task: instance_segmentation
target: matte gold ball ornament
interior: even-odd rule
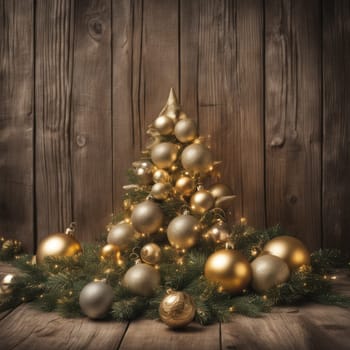
[[[149,234],[154,233],[159,230],[162,225],[164,216],[162,211],[159,205],[150,200],[146,200],[136,205],[132,213],[131,218],[131,222],[135,230],[141,233]]]
[[[151,194],[153,197],[154,198],[158,200],[163,200],[167,199],[172,191],[173,188],[171,184],[169,183],[157,183],[153,185],[151,190]]]
[[[142,248],[140,252],[140,256],[143,262],[148,263],[146,264],[154,265],[159,263],[161,258],[161,249],[157,244],[153,243],[149,243],[142,247]]]
[[[123,281],[123,285],[130,290],[133,294],[147,297],[152,296],[160,284],[160,275],[159,271],[152,266],[148,264],[139,262],[127,270],[124,276]]]
[[[175,188],[176,193],[177,193],[184,196],[190,196],[194,190],[195,188],[195,183],[193,179],[189,176],[182,176],[176,181]]]
[[[153,147],[151,153],[151,157],[152,161],[157,167],[162,169],[166,168],[170,168],[176,160],[177,159],[178,147],[176,144],[169,142],[161,142]]]
[[[157,169],[153,174],[153,179],[154,183],[166,183],[170,182],[171,178],[169,174],[166,170],[162,169]]]
[[[72,257],[82,252],[82,248],[80,244],[77,239],[73,235],[74,230],[74,226],[72,223],[70,227],[66,229],[65,233],[57,233],[51,234],[44,238],[39,244],[37,250],[36,257],[36,261],[38,265],[44,262],[45,257]]]
[[[198,219],[191,215],[186,214],[175,217],[169,224],[167,230],[167,236],[170,243],[175,249],[186,249],[190,248],[196,244],[199,237],[200,229],[200,224]]]
[[[194,318],[196,311],[195,304],[191,296],[187,293],[179,291],[168,290],[166,295],[161,302],[159,308],[159,314],[160,318],[165,324],[171,328],[181,328],[187,326]]]
[[[212,155],[210,151],[207,147],[202,144],[198,143],[193,143],[184,149],[181,155],[181,159],[182,165],[184,169],[190,172],[203,174],[208,172],[212,170],[213,166],[213,162]]]
[[[153,124],[154,128],[158,131],[160,135],[168,135],[172,133],[174,129],[174,122],[170,117],[163,115],[159,115],[155,120]]]
[[[178,121],[175,126],[174,133],[176,137],[180,142],[185,143],[192,142],[197,136],[197,129],[196,124],[193,119],[187,118]]]
[[[7,296],[11,294],[15,277],[15,274],[9,273],[2,277],[0,281],[0,297],[3,296]]]
[[[278,236],[269,241],[263,248],[263,252],[276,256],[280,258],[285,261],[291,270],[295,270],[303,265],[310,265],[310,253],[302,242],[296,238],[291,236]]]
[[[243,254],[238,251],[230,249],[220,249],[209,256],[206,262],[204,274],[209,281],[220,284],[219,285],[220,290],[230,293],[235,294],[239,293],[248,286],[251,279],[251,268],[249,263]]]
[[[201,215],[203,214],[214,207],[214,199],[210,192],[204,189],[200,189],[192,195],[190,202],[191,210],[193,212]]]
[[[112,225],[109,230],[107,238],[107,242],[114,245],[118,246],[121,249],[126,249],[134,237],[135,231],[131,224],[124,222],[122,222],[115,225]]]
[[[107,244],[102,247],[100,253],[100,258],[102,261],[105,260],[111,260],[118,264],[121,264],[122,262],[120,251],[119,247],[113,244]]]

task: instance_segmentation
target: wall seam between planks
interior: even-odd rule
[[[114,79],[114,71],[113,66],[114,60],[113,29],[113,0],[110,0],[110,34],[111,32],[110,39],[110,62],[111,66],[110,79],[110,83],[111,87],[110,92],[110,112],[111,134],[110,132],[111,140],[111,170],[112,192],[111,199],[112,209],[112,213],[116,212],[115,211],[115,196],[116,186],[114,178],[114,163],[115,165],[114,156],[114,115],[113,111],[114,111],[113,105],[114,87],[113,83]]]
[[[119,350],[121,346],[127,332],[130,325],[130,322],[128,322],[122,335],[117,346],[116,350]]]
[[[264,180],[263,178],[264,188],[264,224],[266,228],[268,226],[267,213],[267,178],[266,155],[267,151],[266,140],[266,100],[267,96],[266,91],[266,0],[263,0],[263,28],[262,49],[263,53],[262,57],[263,63],[263,80],[262,84],[263,94],[263,172]]]
[[[320,116],[321,120],[320,141],[321,145],[320,150],[320,200],[320,244],[321,248],[324,248],[324,229],[323,210],[324,206],[323,204],[324,176],[323,171],[324,171],[323,167],[324,163],[323,159],[324,149],[324,23],[323,14],[324,16],[323,7],[323,0],[320,0],[320,28],[321,26],[320,35],[321,57],[321,93],[320,91],[321,97],[321,114]]]
[[[33,55],[32,53],[33,59],[33,113],[32,122],[33,126],[32,133],[32,145],[33,149],[32,160],[32,182],[33,186],[32,203],[33,207],[32,208],[32,216],[33,224],[32,222],[33,234],[33,246],[32,251],[35,255],[38,241],[38,234],[37,230],[38,226],[37,217],[37,209],[36,186],[36,28],[36,16],[37,0],[33,0],[33,15],[32,13],[33,21]]]
[[[182,92],[181,85],[181,0],[178,0],[178,94],[180,101],[180,105],[182,102],[182,97],[181,90]]]

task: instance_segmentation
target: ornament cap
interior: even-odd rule
[[[76,222],[71,222],[68,228],[66,228],[65,233],[67,235],[68,235],[72,236],[76,229]]]

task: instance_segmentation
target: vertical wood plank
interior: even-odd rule
[[[315,0],[310,1],[266,0],[266,50],[265,55],[266,67],[266,191],[267,225],[279,224],[302,239],[310,249],[319,248],[321,240],[321,199],[320,195],[321,181],[321,49],[320,41],[321,35],[321,12],[319,1]]]
[[[234,219],[246,216],[250,224],[260,227],[265,225],[264,193],[263,108],[263,12],[262,2],[256,0],[242,1],[228,1],[217,1],[181,2],[181,87],[183,102],[191,105],[195,100],[199,108],[190,107],[194,114],[198,113],[198,117],[200,134],[204,136],[210,134],[213,152],[216,158],[223,161],[221,168],[224,182],[231,185],[238,197],[234,207]]]
[[[33,147],[34,89],[33,34],[34,24],[33,1],[14,1],[0,0],[0,7],[0,130],[0,229],[1,235],[18,239],[23,242],[27,251],[31,252],[33,248],[34,237],[33,222]]]
[[[112,212],[112,131],[111,108],[111,6],[109,0],[90,0],[88,1],[76,1],[75,6],[74,49],[74,63],[72,101],[72,152],[73,174],[73,206],[74,218],[78,225],[77,237],[89,241],[101,236]]]
[[[36,110],[36,189],[37,227],[39,239],[51,232],[63,231],[72,219],[72,191],[70,137],[71,116],[70,112],[71,98],[72,74],[73,30],[72,26],[74,13],[72,2],[68,0],[36,0],[36,55],[35,60],[36,84],[35,88]]]
[[[346,251],[350,251],[350,237],[348,233],[350,222],[350,188],[349,184],[350,172],[349,164],[350,160],[350,120],[349,116],[350,110],[349,88],[350,74],[350,1],[332,1],[324,0],[323,5],[323,112],[324,117],[323,130],[324,135],[323,152],[323,226],[324,237],[323,242],[325,247],[337,247]]]

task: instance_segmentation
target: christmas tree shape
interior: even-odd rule
[[[195,121],[186,115],[179,104],[172,88],[167,103],[148,128],[149,142],[138,160],[134,161],[129,172],[129,184],[124,186],[125,193],[121,212],[114,215],[108,227],[106,240],[102,243],[81,245],[73,236],[75,226],[71,225],[65,233],[50,234],[39,243],[36,262],[29,256],[17,256],[13,263],[22,271],[17,276],[8,276],[0,281],[0,311],[34,299],[36,305],[47,311],[57,311],[66,316],[86,315],[94,320],[109,316],[121,322],[141,317],[159,318],[172,328],[184,327],[194,319],[202,324],[228,320],[233,312],[254,316],[269,310],[272,305],[289,304],[305,299],[345,306],[350,306],[349,298],[331,293],[328,270],[333,264],[345,263],[336,251],[319,251],[311,255],[301,241],[289,235],[284,234],[279,226],[264,230],[257,230],[248,226],[244,217],[236,224],[228,221],[235,196],[229,185],[218,182],[218,166],[204,137],[199,135]],[[6,244],[15,255],[17,244]],[[4,250],[6,241],[3,245],[4,256],[8,257],[10,250]]]

